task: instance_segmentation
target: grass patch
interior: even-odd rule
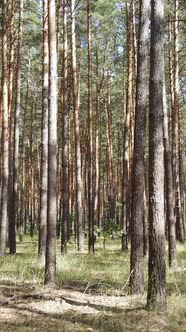
[[[70,250],[68,255],[64,257],[59,256],[57,262],[58,269],[57,274],[57,281],[61,286],[65,282],[76,281],[86,285],[86,284],[99,285],[101,290],[105,291],[113,288],[118,290],[124,287],[127,282],[129,271],[129,252],[124,255],[118,250],[119,246],[119,242],[117,240],[117,244],[110,241],[109,249],[106,251],[100,250],[96,252],[96,254],[92,256],[88,254],[84,254],[75,252]],[[91,285],[90,285],[89,289],[91,289]],[[126,289],[127,291],[127,284]]]
[[[87,331],[119,332],[126,331],[149,331],[147,332],[160,331],[181,332],[186,330],[186,251],[184,246],[180,245],[177,246],[177,266],[173,269],[167,267],[167,311],[161,314],[145,311],[146,293],[144,292],[139,301],[132,297],[128,296],[128,290],[130,256],[129,252],[122,254],[120,248],[120,240],[115,240],[107,239],[105,252],[103,249],[103,244],[100,238],[96,244],[96,254],[92,256],[87,253],[77,253],[75,243],[68,244],[68,256],[62,257],[60,253],[60,243],[57,244],[57,271],[56,278],[57,288],[73,289],[88,294],[98,294],[103,297],[107,295],[122,295],[121,301],[128,301],[128,307],[107,309],[98,305],[99,314],[83,314],[72,312],[66,312],[60,317],[45,316],[39,315],[33,319],[33,316],[24,318],[24,312],[19,311],[22,316],[21,320],[14,324],[8,324],[0,320],[0,331],[29,331],[33,330],[38,331]],[[4,257],[0,257],[0,284],[2,292],[8,293],[17,292],[25,292],[35,286],[42,286],[44,278],[44,267],[39,264],[37,244],[36,238],[32,239],[27,236],[26,241],[17,244],[17,254],[13,255],[8,254]],[[145,289],[147,288],[147,261],[145,264]]]

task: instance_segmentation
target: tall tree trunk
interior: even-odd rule
[[[178,148],[179,154],[179,171],[180,189],[180,199],[182,222],[181,227],[182,241],[180,242],[184,243],[186,238],[185,220],[184,209],[184,188],[185,184],[184,169],[184,154],[183,139],[182,135],[183,135],[182,129],[182,125],[183,121],[180,120],[183,120],[181,114],[181,110],[180,108],[179,115],[179,122],[178,126],[179,130],[179,144]]]
[[[69,211],[68,202],[69,204],[68,195],[68,121],[68,110],[67,99],[68,95],[67,86],[67,46],[68,48],[67,41],[67,1],[65,0],[63,2],[63,65],[62,63],[63,69],[63,83],[62,92],[63,96],[62,109],[62,221],[61,244],[61,252],[64,256],[67,252],[68,230],[68,221]]]
[[[11,148],[10,150],[11,143],[10,145],[11,140],[12,126],[12,111],[13,95],[13,91],[14,71],[14,60],[15,54],[14,50],[15,44],[14,27],[15,7],[15,0],[12,0],[11,9],[10,29],[10,55],[9,70],[9,74],[8,93],[8,99],[9,119],[9,150],[10,148],[9,155],[10,153],[11,154]],[[10,163],[11,155],[10,155],[9,159],[9,169],[10,167]]]
[[[168,242],[169,246],[168,251],[169,266],[174,266],[176,261],[176,235],[175,228],[176,220],[174,214],[174,202],[175,204],[174,197],[173,177],[172,162],[172,152],[169,139],[168,116],[167,104],[166,99],[166,94],[165,77],[164,80],[163,92],[164,110],[164,144],[165,174],[165,180],[166,208],[166,214],[168,230]]]
[[[163,136],[163,89],[164,67],[164,0],[152,0],[151,5],[151,40],[150,63],[150,81],[149,104],[149,251],[148,274],[148,281],[147,304],[148,309],[164,311],[166,305],[166,296],[165,287],[166,275],[165,252],[165,233],[164,210],[164,159]]]
[[[21,158],[20,172],[21,176],[20,189],[21,193],[20,202],[20,227],[23,227],[23,224],[26,224],[25,216],[26,202],[26,194],[27,190],[26,183],[26,149],[25,145],[26,127],[26,120],[28,105],[29,88],[30,74],[30,60],[29,58],[27,77],[27,84],[26,95],[25,100],[23,117],[22,122],[22,129],[21,148],[21,154],[20,152]],[[20,241],[22,237],[22,236],[20,233]]]
[[[71,17],[72,21],[71,26],[71,34],[72,42],[71,40],[72,64],[72,87],[74,115],[74,123],[75,145],[75,157],[76,179],[76,213],[77,235],[77,242],[79,251],[84,251],[84,246],[83,223],[83,218],[82,195],[82,182],[81,167],[82,169],[81,160],[80,137],[79,120],[78,89],[77,74],[76,51],[76,45],[75,22],[75,0],[71,0]]]
[[[16,236],[15,229],[17,213],[18,199],[18,178],[19,156],[19,122],[21,103],[20,105],[21,89],[21,70],[22,50],[23,28],[23,0],[20,0],[19,7],[19,25],[18,48],[17,62],[16,77],[16,104],[14,118],[14,137],[13,160],[13,181],[12,204],[11,208],[10,229],[9,235],[10,247],[10,253],[13,254],[16,252]]]
[[[91,25],[91,0],[87,0],[87,27],[88,49],[88,207],[89,211],[88,215],[89,223],[89,253],[92,254],[94,253],[94,226],[93,209],[94,205],[93,201],[93,146],[92,125],[92,54],[92,46]]]
[[[33,143],[34,119],[34,110],[35,104],[33,100],[31,107],[30,108],[30,126],[29,145],[29,214],[30,232],[30,236],[33,237],[33,197],[34,193],[33,182],[34,171],[33,158]]]
[[[100,152],[99,147],[100,139],[99,120],[100,116],[99,115],[99,104],[100,100],[99,75],[99,65],[98,50],[98,46],[96,46],[96,107],[96,124],[95,143],[95,183],[94,202],[94,224],[100,227]]]
[[[174,101],[174,57],[172,47],[173,40],[172,39],[173,31],[173,26],[170,15],[168,19],[169,21],[168,25],[169,41],[169,74],[170,90],[171,108],[171,110],[169,120],[169,121],[170,141],[172,145],[172,142],[171,131],[173,128],[172,118],[173,118]],[[173,151],[173,145],[172,147],[172,153]],[[173,133],[172,131],[172,135],[173,137]]]
[[[174,103],[172,119],[173,119],[172,124],[173,128],[172,128],[173,160],[173,174],[174,178],[175,200],[176,224],[176,232],[177,238],[182,244],[184,241],[183,224],[181,206],[181,197],[179,169],[179,134],[180,136],[179,127],[180,97],[179,74],[179,46],[178,42],[179,32],[179,20],[178,22],[179,17],[178,13],[179,7],[179,0],[175,0],[174,3],[174,60]]]
[[[106,124],[106,130],[107,146],[108,166],[107,164],[108,178],[108,219],[110,220],[114,220],[115,218],[115,198],[114,177],[113,156],[112,130],[112,117],[110,107],[110,79],[107,74],[107,87],[105,104]]]
[[[144,252],[143,243],[144,245],[143,236],[144,233],[143,226],[145,215],[145,204],[144,200],[145,184],[145,167],[144,163],[145,147],[147,104],[148,89],[146,84],[147,80],[148,56],[148,40],[150,9],[150,0],[141,0],[140,3],[139,30],[138,37],[137,74],[136,104],[135,121],[134,144],[133,169],[132,180],[132,198],[131,221],[131,265],[130,270],[131,274],[130,283],[131,292],[133,293],[142,292],[144,283],[143,274],[143,256]]]
[[[41,142],[41,179],[40,202],[40,212],[39,235],[39,255],[42,262],[44,260],[46,249],[47,221],[47,196],[48,182],[47,175],[48,145],[48,96],[49,72],[48,74],[49,69],[49,65],[48,32],[48,4],[47,0],[43,0],[43,75],[42,98],[42,119]]]
[[[8,181],[9,173],[9,153],[8,155],[9,149],[9,142],[8,119],[8,98],[7,75],[7,0],[2,0],[2,15],[3,19],[2,26],[2,80],[2,110],[3,114],[2,141],[2,176],[1,199],[1,212],[0,235],[0,256],[4,256],[6,252],[6,240],[8,220],[8,189],[9,179]]]
[[[9,122],[9,204],[8,212],[9,216],[9,221],[11,217],[11,213],[12,193],[12,186],[13,188],[12,178],[12,133],[13,103],[13,93],[14,73],[14,66],[15,50],[14,52],[15,44],[14,28],[15,8],[15,0],[12,0],[11,6],[10,19],[10,53],[9,68],[9,72],[8,93],[8,102]],[[9,222],[9,231],[8,236],[10,233],[10,228],[11,224]]]
[[[128,20],[128,34],[127,38],[128,44],[128,48],[127,61],[128,59],[127,68],[127,89],[126,106],[126,110],[124,128],[124,139],[123,162],[123,181],[122,188],[123,186],[122,195],[122,226],[123,230],[122,243],[122,251],[126,251],[128,247],[128,233],[129,227],[130,205],[130,152],[131,134],[130,130],[131,128],[130,123],[131,125],[131,118],[133,115],[133,70],[134,66],[133,61],[133,0],[130,0],[129,14],[127,12]]]
[[[48,180],[47,221],[47,232],[46,253],[45,276],[45,285],[51,285],[55,283],[56,259],[56,228],[57,206],[56,186],[57,164],[57,60],[56,37],[56,33],[55,0],[48,0],[48,20],[49,30],[48,29],[49,36],[49,101],[48,124]]]

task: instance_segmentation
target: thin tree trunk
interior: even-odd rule
[[[99,80],[99,65],[98,52],[98,48],[96,45],[96,124],[95,143],[95,184],[94,203],[94,224],[98,226],[99,228],[100,224],[100,161],[100,154],[99,147],[100,139],[99,120],[99,101],[100,97]]]
[[[34,193],[33,186],[33,166],[34,168],[33,161],[33,137],[34,123],[33,125],[34,119],[34,109],[35,105],[33,101],[30,110],[30,127],[29,146],[29,214],[30,232],[30,236],[33,237],[33,197]]]
[[[106,130],[107,146],[108,164],[107,162],[108,180],[108,219],[110,220],[114,220],[115,218],[115,197],[114,178],[113,157],[113,153],[112,132],[112,119],[110,107],[110,79],[107,74],[108,83],[107,81],[107,87],[105,104],[106,124]]]
[[[185,225],[184,206],[184,188],[185,184],[184,173],[184,149],[183,145],[182,128],[182,123],[183,123],[181,115],[181,110],[180,108],[179,115],[179,122],[178,126],[179,130],[179,144],[178,148],[179,154],[179,170],[180,188],[180,199],[181,209],[181,213],[182,219],[181,217],[182,222],[181,226],[182,242],[183,244],[185,241],[186,234],[185,231]]]
[[[21,193],[19,194],[21,195],[20,200],[20,226],[24,225],[23,224],[23,221],[25,217],[24,214],[25,214],[26,196],[27,189],[26,186],[26,162],[25,157],[26,159],[25,146],[26,124],[26,119],[28,104],[29,89],[30,71],[30,58],[29,60],[27,76],[27,87],[25,101],[23,117],[22,124],[22,129],[21,148],[21,165],[20,170],[21,178],[20,189]],[[22,237],[22,236],[20,233],[20,241]],[[27,222],[25,221],[24,221],[25,223]]]
[[[93,146],[92,125],[92,54],[92,46],[91,25],[91,0],[87,0],[87,27],[88,49],[88,207],[89,211],[88,215],[89,221],[89,252],[90,254],[94,254],[94,225],[93,210],[94,206],[93,197]]]
[[[10,32],[10,53],[9,68],[9,72],[8,93],[8,100],[9,120],[9,209],[8,207],[9,221],[11,217],[11,212],[12,192],[13,185],[12,180],[12,133],[13,103],[13,93],[14,73],[14,66],[15,50],[14,52],[15,44],[14,27],[15,7],[15,0],[13,0],[11,5]],[[9,230],[9,234],[8,235],[10,234],[10,223],[8,223]],[[6,242],[9,242],[9,238],[8,241]]]
[[[133,161],[134,139],[134,126],[135,108],[136,86],[136,81],[137,59],[137,49],[136,45],[135,12],[135,4],[134,0],[131,0],[130,7],[129,21],[130,31],[131,29],[129,43],[130,41],[132,49],[131,70],[131,80],[132,78],[131,87],[131,91],[129,88],[128,92],[129,104],[131,103],[130,113],[129,130],[129,155],[128,174],[128,178],[127,199],[127,213],[128,233],[129,238],[130,236],[131,229],[130,231],[131,223],[131,214],[132,208],[131,210],[132,200],[132,171]]]
[[[67,92],[68,94],[67,87],[67,46],[68,48],[67,41],[67,1],[65,0],[63,2],[63,83],[62,92],[63,96],[62,109],[62,221],[61,244],[61,252],[64,256],[67,252],[68,230],[68,221],[69,211],[68,202],[69,204],[68,195],[68,121],[68,117]]]
[[[15,53],[14,50],[15,44],[14,29],[14,25],[15,7],[15,0],[12,0],[11,10],[10,29],[10,54],[9,71],[9,75],[8,94],[8,100],[9,118],[9,141],[11,141],[11,136],[12,128],[11,124],[12,124],[11,118],[12,120],[12,111],[13,93],[13,88],[14,70],[14,57]]]
[[[48,150],[48,97],[49,86],[48,88],[49,80],[49,66],[48,31],[48,4],[47,0],[43,0],[43,70],[42,103],[42,119],[41,142],[41,180],[40,203],[40,213],[39,236],[39,253],[40,259],[42,262],[45,256],[46,248],[47,222],[47,196],[48,180],[47,176],[48,172],[47,170]]]
[[[172,128],[173,130],[173,125],[172,118],[174,106],[174,65],[173,60],[174,62],[174,57],[172,47],[172,27],[171,17],[169,17],[168,29],[169,37],[169,72],[170,90],[171,108],[170,116],[169,120],[170,124],[169,127],[170,135],[170,143],[172,143],[171,132]],[[173,135],[173,132],[172,133]]]
[[[57,60],[56,37],[56,22],[55,11],[56,13],[55,4],[55,0],[48,0],[48,10],[49,40],[49,104],[48,127],[48,180],[47,221],[47,232],[46,253],[45,276],[45,285],[52,285],[55,283],[56,261],[56,228],[57,206],[57,198],[56,191],[57,185],[56,181],[57,171]]]
[[[10,245],[10,253],[13,254],[16,252],[16,235],[15,230],[17,213],[18,201],[18,178],[19,156],[19,122],[21,103],[20,105],[21,89],[21,70],[22,50],[23,28],[23,0],[20,0],[19,7],[19,26],[18,49],[17,61],[16,78],[16,105],[14,119],[14,137],[13,160],[13,181],[12,204],[11,208],[10,229],[9,237]]]
[[[180,179],[179,172],[179,134],[180,136],[179,127],[180,97],[179,74],[179,46],[178,42],[179,32],[179,20],[178,22],[179,17],[178,13],[179,7],[179,0],[175,0],[174,5],[175,3],[174,10],[174,66],[174,103],[172,119],[173,129],[172,128],[173,158],[173,174],[174,178],[175,198],[176,223],[176,235],[178,240],[182,243],[184,242],[183,225],[181,207]]]
[[[0,256],[4,256],[6,252],[6,240],[8,220],[8,191],[9,179],[8,181],[9,173],[9,142],[8,119],[8,98],[7,75],[7,1],[3,0],[2,5],[2,15],[3,19],[2,26],[2,74],[3,72],[2,81],[2,109],[3,113],[2,140],[2,177],[1,200],[1,214],[0,235]]]
[[[176,261],[176,235],[175,228],[176,220],[174,214],[174,202],[175,204],[174,197],[173,177],[172,162],[172,153],[169,139],[168,116],[166,97],[166,93],[165,80],[164,78],[164,84],[163,89],[164,97],[163,95],[164,101],[164,147],[165,153],[164,151],[165,165],[165,184],[166,188],[165,192],[166,196],[166,214],[168,229],[168,242],[169,246],[168,251],[169,266],[174,266]]]
[[[122,251],[126,251],[128,248],[128,243],[127,245],[128,239],[129,222],[130,208],[130,137],[131,139],[130,127],[131,117],[133,113],[133,0],[131,0],[130,5],[128,17],[128,34],[127,38],[128,42],[128,52],[127,59],[128,57],[127,72],[128,70],[127,77],[127,89],[126,106],[126,110],[124,128],[124,140],[123,163],[123,182],[122,187],[123,185],[122,196],[122,226],[123,230],[122,243]]]
[[[76,179],[76,212],[77,234],[77,242],[79,251],[84,251],[84,246],[83,223],[83,218],[82,195],[82,182],[81,167],[82,169],[81,160],[80,138],[79,117],[78,92],[77,72],[76,53],[76,45],[75,22],[75,0],[71,0],[71,16],[72,20],[71,31],[72,45],[71,43],[72,59],[72,86],[74,114],[74,123],[75,145],[75,157]]]

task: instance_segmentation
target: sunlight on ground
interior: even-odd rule
[[[77,253],[74,243],[69,245],[69,254],[62,258],[59,252],[60,245],[58,245],[56,289],[49,290],[43,287],[44,267],[38,263],[37,242],[19,243],[17,254],[13,256],[8,255],[0,260],[0,301],[6,299],[9,303],[0,305],[0,331],[55,331],[73,332],[94,331],[112,332],[135,331],[146,331],[150,332],[161,331],[181,332],[186,331],[186,253],[183,246],[178,245],[178,263],[175,269],[167,269],[167,311],[161,314],[145,311],[146,297],[146,288],[141,296],[128,296],[129,266],[129,253],[121,254],[119,241],[108,239],[106,245],[107,250],[104,252],[101,240],[96,245],[97,252],[94,256],[90,256],[86,253]]]

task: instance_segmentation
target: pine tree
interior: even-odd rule
[[[43,0],[43,83],[42,90],[43,88],[42,95],[42,120],[41,143],[41,181],[40,204],[40,208],[39,241],[39,254],[41,261],[45,256],[46,246],[47,224],[47,195],[48,187],[47,174],[48,146],[48,89],[49,79],[48,74],[49,68],[49,64],[48,33],[48,7],[47,0]]]
[[[49,101],[48,124],[48,188],[47,211],[47,231],[46,254],[45,277],[45,285],[51,285],[55,283],[56,261],[56,229],[57,207],[56,183],[57,167],[57,59],[56,36],[56,16],[55,0],[48,0],[48,25],[49,47]]]
[[[75,171],[76,177],[76,216],[77,232],[77,236],[78,250],[83,252],[84,248],[83,224],[83,218],[82,195],[82,178],[81,171],[82,165],[81,160],[80,137],[79,118],[78,95],[77,69],[76,56],[76,44],[75,21],[75,1],[71,0],[71,41],[71,46],[72,68],[72,93],[73,97],[74,125],[75,147],[75,161],[76,173]]]
[[[8,196],[9,172],[8,174],[9,169],[8,165],[9,165],[9,142],[8,119],[8,103],[7,68],[7,1],[3,0],[2,3],[3,24],[2,27],[2,70],[3,74],[2,79],[2,106],[3,116],[2,139],[2,176],[1,199],[1,212],[0,235],[0,256],[4,256],[6,252],[6,241],[8,221],[8,202],[9,194]]]
[[[164,0],[152,0],[151,7],[151,40],[150,63],[150,80],[149,103],[149,250],[148,273],[148,281],[147,304],[148,309],[164,310],[166,306],[166,298],[165,287],[166,275],[165,252],[165,232],[164,209],[164,158],[163,135],[163,90],[164,68]]]
[[[144,243],[143,238],[144,231],[143,230],[143,226],[145,215],[145,204],[144,200],[145,184],[145,166],[144,164],[145,148],[147,105],[148,87],[146,83],[147,81],[148,55],[148,40],[150,9],[150,0],[140,0],[140,8],[138,42],[137,65],[137,77],[136,100],[135,125],[134,140],[133,174],[132,175],[132,199],[131,222],[131,266],[130,270],[131,274],[130,283],[131,292],[134,293],[139,292],[143,290],[143,256],[144,252],[143,243]]]

